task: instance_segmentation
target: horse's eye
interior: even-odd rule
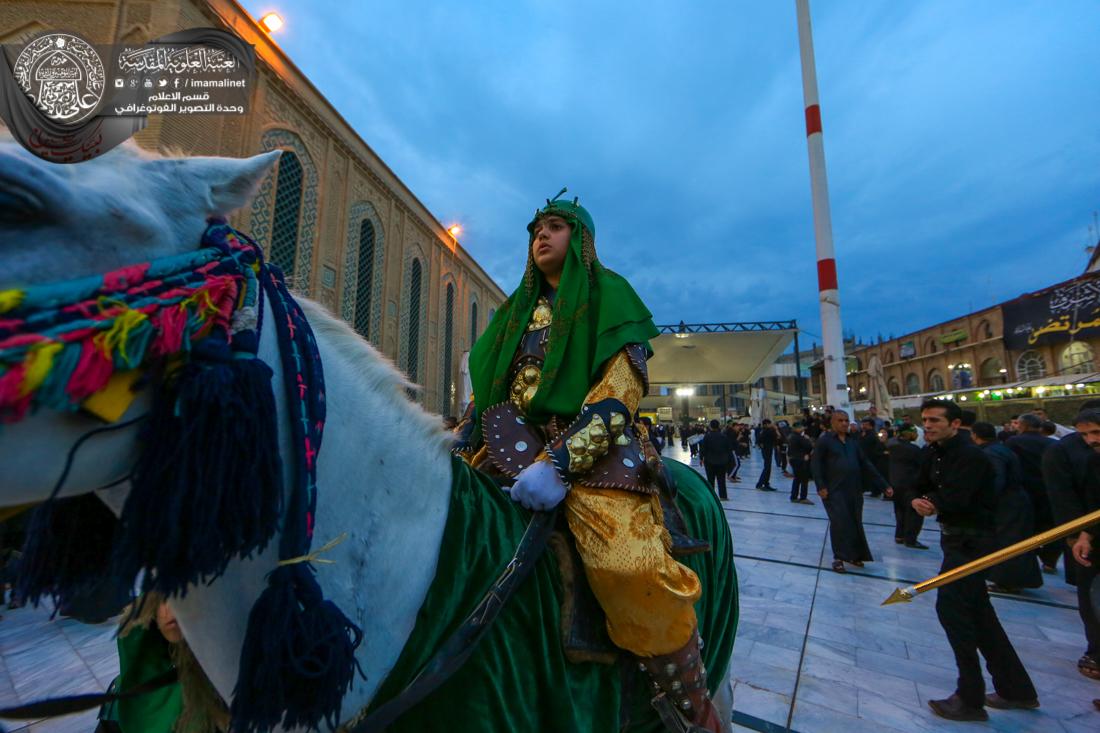
[[[0,189],[0,221],[17,224],[29,222],[40,217],[44,210],[42,203],[37,196],[26,190],[16,186],[7,185]]]

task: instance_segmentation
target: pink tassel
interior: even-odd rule
[[[0,413],[15,412],[15,419],[19,419],[22,415],[18,408],[18,403],[24,400],[20,396],[21,389],[26,371],[26,362],[20,362],[7,370],[0,378]]]
[[[126,290],[141,282],[144,278],[149,267],[149,263],[144,263],[126,267],[107,273],[103,277],[103,290],[110,291],[117,291]]]
[[[150,347],[150,355],[158,357],[178,353],[182,348],[182,338],[187,319],[187,313],[177,306],[168,306],[160,310],[151,317],[156,333],[156,337]]]
[[[87,340],[82,343],[82,351],[76,368],[68,383],[66,390],[72,400],[78,403],[103,388],[107,383],[114,370],[112,361],[99,347],[93,340]]]

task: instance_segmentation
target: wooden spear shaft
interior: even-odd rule
[[[898,588],[880,605],[886,605],[902,602],[909,602],[916,596],[927,591],[946,585],[1054,541],[1065,538],[1100,522],[1100,509],[1034,536],[1001,549],[912,586]]]

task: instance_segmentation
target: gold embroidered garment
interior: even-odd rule
[[[607,453],[612,445],[627,445],[630,441],[623,435],[646,392],[645,381],[624,347],[607,361],[600,379],[586,394],[586,407],[613,400],[621,404],[601,417],[594,408],[582,412],[565,439],[568,450],[568,471],[574,483],[564,501],[564,512],[591,588],[606,615],[609,636],[617,646],[643,658],[676,652],[687,643],[697,626],[694,605],[702,593],[697,575],[670,555],[671,540],[664,526],[660,500],[650,485],[633,490],[586,485],[585,480],[604,461],[616,459]],[[539,387],[544,350],[552,313],[548,303],[541,298],[513,361],[509,399],[524,416]],[[484,447],[468,460],[475,468],[489,462],[489,451]],[[633,426],[645,441],[643,425]],[[535,460],[551,460],[545,450]]]

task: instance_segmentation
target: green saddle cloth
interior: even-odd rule
[[[446,731],[452,733],[535,731],[611,733],[618,730],[623,709],[629,710],[631,732],[657,733],[663,729],[649,706],[648,683],[643,674],[635,675],[631,691],[623,689],[621,666],[567,662],[559,635],[562,585],[553,553],[547,551],[501,612],[494,625],[465,665],[448,681],[389,728],[394,732]],[[372,703],[373,708],[395,697],[429,661],[446,638],[460,625],[513,555],[531,514],[514,502],[488,478],[454,458],[451,501],[437,570],[409,641]],[[712,693],[723,680],[731,657],[738,616],[738,595],[731,538],[722,507],[699,474],[685,464],[665,459],[680,491],[677,500],[691,535],[711,541],[712,551],[680,559],[700,577],[704,594],[695,606],[705,644],[703,653]],[[624,692],[630,694],[627,707],[622,705]]]

